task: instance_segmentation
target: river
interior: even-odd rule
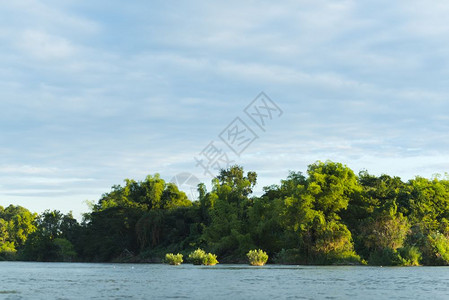
[[[162,298],[183,299],[339,299],[449,299],[449,267],[382,267],[346,266],[291,266],[269,265],[262,267],[252,267],[244,265],[219,265],[211,267],[189,265],[173,266],[158,264],[101,264],[77,263],[0,262],[0,299],[158,299]]]

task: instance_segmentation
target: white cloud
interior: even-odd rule
[[[75,47],[66,39],[59,37],[51,35],[45,32],[33,30],[27,30],[21,34],[21,36],[18,42],[18,46],[25,54],[30,55],[36,58],[50,61],[56,59],[68,58],[72,56],[77,52]]]
[[[238,63],[230,61],[225,61],[217,63],[218,70],[230,77],[237,77],[244,80],[268,83],[275,83],[293,85],[307,85],[324,87],[328,89],[335,88],[351,88],[355,89],[366,88],[371,88],[368,84],[345,78],[343,75],[330,72],[320,72],[314,73],[306,72],[294,67],[286,67],[279,65],[273,65],[261,63]]]
[[[275,183],[287,174],[287,169],[303,169],[317,159],[342,161],[357,171],[361,168],[403,176],[440,172],[447,168],[449,134],[447,120],[449,89],[445,81],[449,72],[446,57],[449,42],[444,38],[449,29],[446,23],[447,5],[410,2],[294,1],[275,3],[264,1],[210,3],[195,1],[175,6],[157,1],[150,6],[144,3],[109,1],[107,9],[96,3],[20,0],[7,2],[0,13],[0,68],[0,140],[0,176],[5,179],[0,191],[3,201],[14,201],[37,209],[54,207],[81,211],[87,209],[80,203],[87,198],[93,200],[126,177],[141,179],[147,174],[158,172],[165,178],[183,171],[201,173],[192,157],[203,149],[263,89],[286,113],[236,162],[260,173],[265,183]]]
[[[416,0],[408,1],[406,5],[400,7],[401,11],[407,18],[407,23],[403,29],[405,34],[413,34],[425,39],[439,39],[445,37],[449,32],[449,25],[447,21],[447,16],[449,13],[449,3],[444,1],[425,2]]]
[[[12,18],[13,22],[20,26],[27,26],[27,24],[33,24],[35,27],[48,30],[69,32],[73,33],[80,32],[91,34],[97,33],[100,31],[100,27],[98,23],[88,18],[83,17],[71,12],[69,8],[64,6],[66,3],[59,1],[55,1],[52,3],[36,0],[17,0],[15,1],[3,1],[2,8],[7,14],[4,19]],[[20,17],[20,23],[13,17]]]
[[[11,174],[28,174],[26,175],[33,174],[47,174],[56,172],[59,169],[52,167],[43,167],[28,165],[3,165],[1,166],[0,167],[0,173]]]

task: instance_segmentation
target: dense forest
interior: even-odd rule
[[[160,262],[167,252],[188,253],[200,247],[217,255],[221,263],[232,262],[245,262],[248,250],[259,248],[267,252],[272,263],[295,264],[359,264],[382,265],[449,265],[449,178],[427,179],[420,177],[404,182],[399,178],[386,175],[374,176],[365,171],[357,174],[341,163],[319,161],[308,166],[307,174],[292,172],[278,184],[265,187],[262,197],[251,196],[258,177],[255,172],[245,172],[241,166],[234,166],[220,172],[213,180],[211,192],[202,184],[198,185],[199,199],[193,202],[172,183],[167,183],[156,174],[140,181],[126,179],[123,186],[117,185],[99,199],[84,216],[80,224],[72,215],[48,210],[39,215],[19,206],[0,207],[0,260],[115,262]]]

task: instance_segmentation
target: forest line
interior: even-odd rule
[[[19,206],[0,207],[0,260],[107,262],[161,262],[166,253],[181,253],[185,255],[199,248],[215,253],[221,263],[244,263],[249,249],[263,249],[270,257],[269,263],[296,264],[359,264],[382,265],[449,265],[449,180],[436,178],[428,179],[420,177],[404,182],[399,178],[387,175],[375,176],[363,171],[356,175],[351,169],[341,163],[318,161],[308,166],[307,173],[291,172],[282,182],[264,188],[264,194],[258,197],[251,195],[258,179],[255,172],[245,172],[241,166],[234,166],[223,170],[213,179],[211,191],[207,191],[204,184],[198,184],[199,200],[191,201],[175,184],[166,182],[157,174],[140,181],[126,179],[123,185],[116,185],[101,197],[84,216],[80,223],[70,214],[63,214],[55,210],[48,210],[39,215]]]

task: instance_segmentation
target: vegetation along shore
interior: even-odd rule
[[[115,185],[96,202],[80,223],[71,215],[49,210],[39,215],[19,206],[0,207],[0,260],[106,262],[161,262],[169,254],[176,253],[199,264],[232,263],[248,263],[249,254],[254,248],[263,250],[269,263],[290,264],[357,264],[406,266],[421,265],[449,265],[449,179],[434,178],[428,179],[420,177],[404,182],[400,178],[387,175],[374,176],[363,170],[357,175],[345,165],[329,161],[319,161],[308,166],[306,174],[292,172],[278,184],[265,187],[263,196],[251,196],[258,177],[255,172],[246,172],[238,165],[221,171],[213,181],[211,191],[207,191],[204,184],[198,185],[199,199],[192,202],[174,183],[167,183],[156,174],[140,181],[126,179],[123,185]]]

